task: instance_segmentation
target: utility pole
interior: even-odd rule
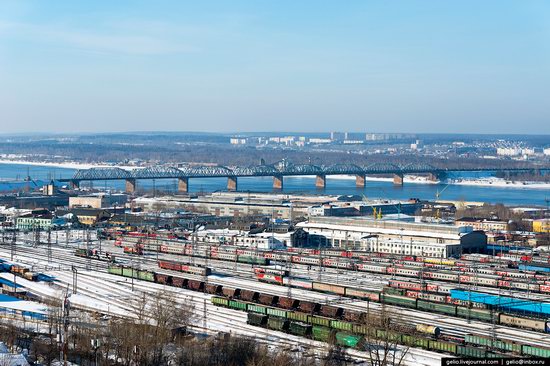
[[[51,231],[48,227],[47,234],[47,246],[48,244],[47,250],[48,260],[48,264],[51,264],[52,258],[51,235]]]
[[[90,238],[90,234],[87,228],[86,230],[86,250],[87,254],[86,265],[86,270],[90,271],[91,269],[91,257]]]
[[[16,254],[16,243],[17,235],[16,228],[13,232],[11,242],[10,249],[10,253],[11,261],[13,261]]]
[[[72,271],[73,275],[73,293],[76,294],[77,294],[77,283],[78,271],[76,267],[75,266],[71,266]]]

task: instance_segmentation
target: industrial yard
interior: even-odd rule
[[[227,333],[249,336],[268,345],[312,354],[321,359],[331,343],[340,346],[350,360],[369,362],[372,358],[372,344],[391,343],[391,352],[402,355],[406,364],[432,365],[443,357],[549,357],[550,275],[547,256],[512,253],[504,255],[464,254],[458,259],[448,259],[323,248],[292,248],[269,250],[225,244],[199,242],[192,232],[182,238],[164,230],[142,232],[114,229],[66,230],[53,232],[4,233],[0,254],[4,273],[0,273],[4,290],[23,298],[29,293],[42,300],[69,298],[71,310],[96,313],[108,317],[133,317],[132,301],[143,296],[156,296],[160,291],[178,301],[193,303],[194,318],[189,327],[193,332],[208,334]],[[16,315],[38,327],[46,321],[49,313],[45,306],[31,311],[14,310]]]

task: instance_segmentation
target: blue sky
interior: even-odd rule
[[[78,132],[163,130],[224,131],[329,131],[333,130],[407,132],[514,133],[550,134],[550,2],[546,1],[296,1],[98,1],[50,1],[0,0],[0,132]]]

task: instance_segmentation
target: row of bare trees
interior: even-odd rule
[[[132,309],[133,317],[110,318],[101,315],[74,311],[69,316],[70,322],[64,327],[64,313],[59,302],[50,302],[49,319],[42,334],[30,333],[19,329],[12,323],[0,324],[0,340],[14,346],[22,339],[30,339],[28,348],[31,358],[45,365],[51,365],[60,358],[60,351],[64,350],[66,360],[80,365],[153,366],[172,365],[203,366],[336,366],[352,364],[351,359],[332,337],[326,347],[310,353],[298,347],[270,347],[253,338],[230,335],[212,336],[201,339],[191,336],[186,331],[190,324],[198,320],[193,302],[172,296],[168,292],[142,293],[128,301]],[[410,330],[400,318],[384,309],[359,321],[369,328],[379,332],[368,332],[359,346],[367,356],[368,364],[375,366],[393,366],[402,364],[409,349],[399,345],[395,335]],[[66,333],[65,342],[60,342],[59,333]]]

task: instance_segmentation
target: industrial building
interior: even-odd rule
[[[490,231],[500,231],[502,232],[511,230],[508,221],[498,220],[480,219],[469,217],[463,217],[455,220],[455,225],[461,227],[465,226],[469,226],[473,228],[473,230]]]
[[[93,195],[86,195],[70,197],[69,200],[69,208],[80,207],[89,208],[93,208],[100,209],[98,208],[119,207],[123,207],[127,202],[127,194],[95,194]]]
[[[364,250],[374,252],[413,255],[422,255],[434,257],[447,257],[469,252],[480,252],[485,249],[487,242],[487,237],[482,231],[475,231],[470,227],[460,227],[448,225],[379,220],[363,217],[343,218],[337,217],[311,217],[308,221],[296,224],[304,230],[321,245],[327,243],[334,247],[352,250]]]

